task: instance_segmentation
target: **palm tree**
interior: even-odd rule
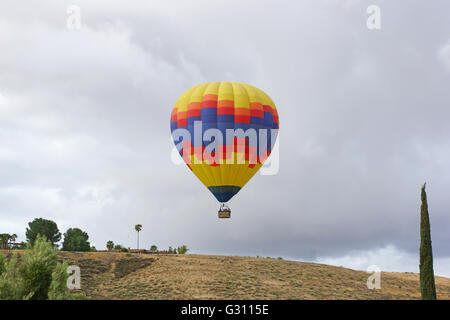
[[[108,250],[112,250],[114,248],[114,244],[113,241],[109,240],[108,242],[107,240],[106,246]]]
[[[8,244],[10,236],[11,235],[4,233],[6,234],[0,234],[0,248],[3,249],[8,249]]]
[[[11,237],[10,238],[12,243],[12,247],[13,249],[17,248],[15,242],[18,236],[16,235],[18,234],[13,234],[9,236]]]
[[[135,229],[137,232],[137,248],[139,251],[139,233],[142,229],[142,225],[141,224],[137,224],[136,226],[135,224]]]

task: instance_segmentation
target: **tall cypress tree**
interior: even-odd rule
[[[420,235],[421,239],[420,248],[420,283],[421,295],[423,300],[437,300],[436,293],[433,265],[432,246],[431,241],[430,222],[429,217],[427,201],[427,197],[424,184],[421,190],[421,210]]]

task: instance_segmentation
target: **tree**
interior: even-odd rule
[[[0,234],[0,249],[9,249],[9,247],[8,243],[11,236],[10,234],[4,233],[5,234]]]
[[[420,234],[421,241],[420,246],[420,283],[421,295],[423,300],[437,300],[436,293],[433,265],[432,247],[431,238],[430,223],[428,210],[427,197],[424,184],[421,190]]]
[[[26,235],[27,241],[33,245],[38,235],[44,236],[49,241],[54,245],[61,240],[61,234],[58,229],[57,225],[54,221],[48,220],[41,218],[35,218],[32,222],[28,223],[29,227],[26,230]]]
[[[137,224],[136,226],[135,224],[135,229],[137,232],[137,248],[139,251],[139,233],[142,229],[142,225],[141,224]]]
[[[151,245],[150,250],[153,251],[157,251],[158,250],[156,245]]]
[[[181,245],[183,246],[179,246],[177,249],[178,254],[184,254],[188,252],[186,251],[190,251],[189,250],[186,245]]]
[[[10,234],[10,239],[12,243],[12,244],[11,248],[13,249],[17,249],[18,247],[15,243],[18,236],[16,235],[18,234],[12,234],[11,236]]]
[[[78,228],[69,228],[64,235],[64,239],[62,249],[64,251],[86,251],[84,252],[90,251],[90,244],[88,241],[89,237],[87,233]]]
[[[113,241],[109,240],[111,241],[109,241],[106,243],[106,247],[108,250],[112,250],[114,248],[114,244]]]
[[[57,249],[48,241],[44,237],[38,236],[35,240],[33,247],[29,243],[26,250],[22,255],[20,265],[18,262],[18,253],[12,255],[9,261],[0,254],[0,299],[15,300],[31,299],[33,300],[87,298],[82,294],[71,294],[67,288],[67,282],[68,276],[67,271],[68,263],[58,263]]]
[[[14,253],[8,261],[0,252],[0,300],[16,300],[23,299],[24,295],[23,293],[23,289],[17,269],[18,259],[18,254]]]
[[[6,271],[6,267],[7,261],[6,257],[0,252],[0,278],[3,273],[4,272]]]

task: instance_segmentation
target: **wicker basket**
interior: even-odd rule
[[[219,211],[218,212],[218,217],[221,218],[230,218],[231,216],[231,210],[221,210]]]

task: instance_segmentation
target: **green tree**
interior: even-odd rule
[[[0,252],[0,277],[6,270],[7,260],[5,256]]]
[[[4,234],[0,234],[0,249],[9,249],[9,247],[8,243],[11,237],[11,235],[6,233],[2,233]]]
[[[153,251],[157,251],[158,249],[156,245],[151,245],[150,250]]]
[[[0,249],[11,249],[10,242],[15,243],[16,240],[18,236],[16,235],[18,234],[12,234],[2,233],[4,234],[0,234]]]
[[[47,239],[54,245],[61,240],[61,234],[58,229],[57,225],[54,221],[48,220],[41,218],[35,218],[32,222],[28,223],[29,228],[26,229],[26,235],[27,241],[33,245],[36,239],[39,234],[43,236]]]
[[[49,287],[48,294],[48,300],[67,300],[71,298],[71,295],[67,289],[67,282],[69,275],[67,272],[68,266],[69,265],[65,262],[56,265],[52,273],[52,280]]]
[[[67,263],[58,263],[57,249],[53,246],[51,242],[46,240],[45,237],[37,236],[34,245],[28,244],[27,248],[21,257],[20,265],[18,262],[18,254],[14,253],[9,261],[0,255],[0,299],[22,300],[25,299],[41,300],[52,299],[73,299],[86,298],[86,296],[78,294],[74,295],[69,292],[66,284],[68,276],[67,271]]]
[[[22,257],[22,261],[19,267],[19,274],[21,278],[24,296],[30,299],[44,300],[48,298],[48,292],[52,279],[52,275],[53,271],[58,264],[57,249],[42,236],[38,236],[35,240],[33,247],[29,246],[28,249],[33,249],[25,252]]]
[[[109,250],[112,250],[114,247],[114,242],[110,240],[110,242],[109,240],[106,244],[106,248]]]
[[[11,257],[9,261],[0,253],[0,300],[19,300],[24,298],[22,286],[20,280],[17,269],[18,259],[18,254],[14,253]]]
[[[90,244],[88,241],[89,237],[87,233],[78,228],[69,228],[64,235],[64,239],[62,249],[64,251],[90,251]]]
[[[14,243],[12,248],[15,249],[19,248],[18,247],[15,243],[18,236],[16,235],[18,234],[13,234],[9,237],[11,238],[11,242]]]
[[[186,254],[189,250],[186,245],[181,245],[183,246],[179,246],[177,249],[178,254]]]
[[[139,251],[139,233],[142,229],[142,225],[141,224],[137,224],[136,226],[135,224],[135,229],[137,233],[137,248]]]
[[[433,265],[432,245],[431,238],[430,223],[428,210],[427,197],[424,184],[421,190],[420,232],[421,243],[420,244],[420,283],[421,295],[423,300],[437,300],[436,293]]]

